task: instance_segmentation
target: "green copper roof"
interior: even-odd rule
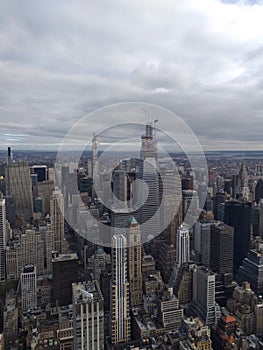
[[[128,218],[128,222],[131,226],[132,225],[138,224],[135,218],[133,217],[135,216],[131,216]]]

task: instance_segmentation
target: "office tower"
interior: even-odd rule
[[[178,267],[178,268],[183,264],[189,262],[190,258],[190,241],[189,230],[189,226],[185,224],[182,224],[177,231],[176,253],[176,263]]]
[[[1,175],[0,178],[0,192],[3,193],[4,197],[5,195],[5,186],[6,188],[5,184],[5,180],[4,176]]]
[[[13,156],[12,152],[11,147],[8,147],[8,152],[7,165],[10,166],[13,162]]]
[[[202,266],[197,266],[193,273],[193,296],[192,309],[203,322],[207,325],[213,325],[216,320],[216,313],[215,290],[215,275],[206,268]]]
[[[65,253],[65,245],[64,224],[64,200],[63,196],[61,192],[58,188],[55,188],[51,197],[50,204],[51,227],[51,229],[54,234],[54,250],[60,253],[60,254]]]
[[[29,309],[33,309],[37,307],[37,288],[36,271],[36,267],[33,265],[27,265],[23,268],[20,279],[21,287],[22,309],[22,311],[26,311]]]
[[[127,275],[127,242],[125,237],[121,234],[114,234],[112,240],[112,275],[110,295],[110,313],[111,335],[111,340],[112,344],[115,344],[123,342],[128,342],[130,339],[130,333],[131,331],[130,326],[129,303],[129,285]]]
[[[44,252],[46,272],[49,275],[53,274],[52,273],[52,253],[54,250],[54,234],[53,232],[50,224],[49,224],[43,229],[42,234],[43,232],[42,237],[44,236]]]
[[[54,252],[52,261],[53,275],[53,295],[52,299],[53,301],[53,305],[63,306],[68,305],[72,303],[72,283],[78,282],[78,258],[76,253],[68,254],[59,254],[56,252]]]
[[[128,206],[128,176],[126,171],[122,170],[114,170],[112,174],[112,179],[113,199],[113,206],[116,208],[122,209],[126,209]]]
[[[5,196],[6,212],[6,218],[9,223],[13,226],[15,223],[15,205],[14,198],[11,196]]]
[[[256,185],[255,192],[255,200],[258,205],[259,203],[261,198],[262,200],[263,198],[263,180],[261,179],[259,179]]]
[[[168,244],[172,245],[172,246],[176,247],[176,234],[178,229],[181,225],[183,220],[182,215],[182,199],[181,199],[179,204],[178,209],[174,217],[168,226],[165,231],[167,232],[167,238]]]
[[[11,165],[7,165],[5,169],[6,191],[6,195],[14,197],[15,210],[16,216],[20,218],[21,216],[25,221],[29,221],[32,216],[33,212],[32,184],[30,174],[30,170],[27,163],[12,163]]]
[[[17,264],[19,273],[24,266],[32,264],[36,267],[36,272],[38,276],[44,274],[44,244],[41,236],[39,232],[32,229],[27,229],[25,233],[21,235],[20,240],[20,244],[17,248],[17,256],[18,262]]]
[[[224,217],[224,223],[230,226],[234,227],[234,268],[233,266],[234,273],[236,273],[243,260],[247,255],[248,251],[250,247],[251,227],[251,203],[247,202],[242,202],[231,200],[225,202]]]
[[[248,200],[250,200],[250,191],[248,185],[248,178],[247,169],[244,162],[242,162],[240,170],[238,176],[237,183],[237,187],[235,193],[235,198],[237,199],[241,197],[242,198]]]
[[[199,201],[198,194],[196,190],[183,190],[182,193],[183,209],[182,207],[183,214],[183,218],[184,218],[191,204],[191,212],[188,213],[192,216],[195,216],[199,209]]]
[[[257,243],[255,249],[249,250],[247,257],[243,260],[243,264],[239,267],[237,275],[237,279],[240,284],[246,281],[250,283],[251,287],[255,293],[259,296],[259,295],[263,295],[263,243],[262,241]]]
[[[161,168],[160,171],[160,177],[161,175],[160,181],[159,188],[162,195],[163,209],[162,207],[161,217],[162,227],[165,228],[174,220],[175,216],[180,215],[180,207],[182,196],[181,182],[181,178],[179,174],[175,169],[171,169]]]
[[[171,273],[172,272],[175,265],[176,259],[176,250],[174,246],[170,245],[165,242],[161,243],[161,241],[158,248],[158,255],[157,266],[158,270],[160,270],[164,283],[168,283],[170,279]]]
[[[211,266],[212,270],[217,273],[222,275],[227,274],[231,274],[232,276],[233,270],[233,263],[234,241],[234,231],[233,227],[220,223],[220,224],[211,226],[211,252],[210,256]]]
[[[213,211],[215,219],[220,220],[221,220],[219,212],[219,204],[226,202],[227,196],[224,192],[219,192],[215,194],[214,199]]]
[[[98,140],[96,135],[94,133],[92,141],[92,169],[93,179],[94,177],[94,173],[97,161],[98,161]],[[98,164],[97,165],[98,167]]]
[[[182,264],[189,262],[190,258],[190,242],[189,227],[187,224],[183,224],[178,228],[176,236],[176,261],[172,272],[171,273],[169,281],[169,286],[174,286],[176,282],[177,276],[180,268]]]
[[[158,235],[160,227],[160,218],[157,212],[160,200],[159,195],[159,175],[157,169],[157,149],[154,135],[155,129],[151,123],[146,125],[146,131],[141,137],[141,144],[139,170],[138,177],[140,181],[137,191],[137,202],[139,209],[139,224],[147,223],[146,226],[141,226],[142,241],[146,241],[151,237]]]
[[[202,264],[203,265],[207,267],[211,266],[210,265],[210,242],[211,228],[211,224],[215,223],[215,221],[209,222],[211,221],[200,220],[195,223],[194,228],[194,249],[196,253],[200,255],[200,260]]]
[[[54,186],[54,182],[52,181],[45,181],[41,182],[38,182],[36,185],[34,190],[36,198],[37,197],[41,197],[42,199],[42,209],[43,215],[51,214],[50,213],[50,200],[53,192],[55,188]]]
[[[6,212],[5,199],[1,198],[1,193],[0,196],[0,280],[2,281],[6,279],[6,250],[7,236],[6,217]]]
[[[263,200],[262,198],[259,202],[260,213],[259,214],[259,235],[263,241]]]
[[[49,180],[48,179],[48,169],[47,165],[33,165],[31,168],[32,173],[37,175],[37,182],[41,182]]]
[[[74,349],[91,350],[104,350],[104,320],[103,301],[103,297],[97,281],[91,282],[72,283],[73,313],[73,329]]]
[[[128,277],[130,292],[130,307],[141,305],[143,301],[142,288],[142,253],[141,236],[140,232],[139,225],[136,220],[132,215],[128,221],[128,227],[129,225],[128,232],[129,245],[128,252]]]

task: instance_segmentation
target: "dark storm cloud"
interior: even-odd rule
[[[0,5],[0,117],[1,143],[5,145],[10,139],[5,134],[28,133],[27,141],[43,143],[58,143],[79,118],[99,107],[114,103],[129,101],[148,102],[163,106],[180,115],[190,126],[206,148],[228,147],[235,148],[262,147],[261,136],[263,131],[262,114],[263,109],[262,48],[263,29],[262,25],[263,7],[260,2],[236,1],[232,4],[216,0],[189,0],[175,2],[171,0],[145,2],[101,1],[97,2],[77,1],[27,1],[3,0]],[[98,130],[103,126],[103,120],[98,120]],[[121,122],[122,116],[116,117],[115,122]],[[20,136],[19,140],[23,143],[25,138]]]

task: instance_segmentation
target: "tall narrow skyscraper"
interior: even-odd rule
[[[33,207],[32,186],[30,172],[30,170],[27,163],[23,162],[21,163],[12,163],[6,166],[5,170],[6,192],[6,196],[12,196],[14,200],[16,216],[20,218],[22,217],[25,221],[29,221],[33,214]]]
[[[98,161],[98,140],[96,135],[94,133],[92,141],[92,172],[94,178],[94,173],[97,161]]]
[[[53,232],[54,236],[54,250],[60,253],[61,254],[66,253],[65,250],[65,246],[64,225],[64,200],[62,192],[57,188],[55,188],[51,197],[50,203],[51,225],[51,231]]]
[[[128,342],[130,339],[130,331],[129,298],[129,285],[127,275],[127,241],[124,235],[120,234],[114,234],[112,240],[112,277],[110,289],[111,294],[110,299],[110,314],[111,336],[111,340],[112,344],[116,344],[124,342]]]
[[[183,263],[189,262],[190,256],[190,241],[189,230],[189,226],[185,224],[182,224],[177,231],[177,235],[176,252],[176,262],[179,268]]]
[[[159,175],[157,169],[157,152],[156,141],[154,135],[155,129],[151,123],[146,124],[146,131],[141,137],[141,147],[140,156],[141,160],[140,164],[139,175],[140,182],[139,183],[139,189],[136,194],[140,196],[137,200],[138,203],[144,203],[140,206],[139,217],[140,224],[147,223],[147,225],[141,227],[141,232],[143,240],[144,241],[151,237],[158,235],[160,226],[160,219],[157,213],[160,201],[159,194]]]
[[[142,288],[142,253],[141,236],[140,232],[139,225],[136,220],[132,215],[128,221],[129,231],[128,235],[129,239],[128,258],[128,275],[130,294],[130,307],[141,305],[143,301]]]
[[[6,214],[5,199],[1,198],[1,193],[0,195],[0,280],[2,281],[6,279],[6,256],[5,254],[7,234],[6,229]]]
[[[176,261],[173,269],[170,276],[169,282],[169,286],[174,286],[177,278],[180,267],[184,264],[190,261],[190,242],[189,227],[187,224],[183,224],[177,229],[176,238]]]

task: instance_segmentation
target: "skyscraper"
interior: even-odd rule
[[[202,220],[195,222],[194,229],[194,248],[197,253],[200,254],[200,259],[203,266],[209,267],[210,265],[210,245],[211,227],[212,223],[216,223],[214,222],[207,221],[203,220]]]
[[[112,240],[112,277],[110,290],[111,294],[110,298],[111,302],[110,308],[111,334],[111,341],[113,345],[118,343],[130,341],[130,326],[129,303],[129,285],[127,275],[127,242],[125,237],[121,234],[114,234]]]
[[[142,236],[144,241],[151,237],[155,236],[159,233],[160,221],[159,215],[157,213],[160,201],[159,194],[159,175],[157,169],[157,152],[156,141],[154,135],[155,129],[151,122],[146,125],[146,131],[141,137],[141,143],[139,175],[139,179],[144,181],[139,181],[139,188],[137,192],[138,197],[136,202],[144,204],[139,205],[140,209],[139,214],[140,224],[147,223],[147,225],[141,227]]]
[[[36,274],[36,270],[35,266],[30,264],[31,265],[26,265],[23,269],[21,275],[21,287],[22,307],[22,311],[27,311],[28,309],[32,309],[36,307],[37,307],[37,285]]]
[[[27,229],[25,233],[21,235],[20,240],[20,244],[17,248],[17,258],[18,260],[17,265],[20,273],[21,270],[24,266],[33,264],[35,266],[37,275],[44,275],[44,243],[41,236],[39,232],[35,230],[31,230]]]
[[[129,229],[128,236],[129,240],[128,257],[128,276],[130,292],[130,307],[141,305],[143,300],[142,289],[142,253],[141,236],[140,232],[139,225],[136,220],[132,215],[128,221]]]
[[[233,227],[220,223],[222,224],[216,225],[211,225],[211,253],[210,255],[211,267],[213,271],[223,275],[226,274],[233,274],[233,264],[234,242],[234,231]]]
[[[244,258],[246,257],[250,247],[251,227],[251,203],[247,202],[241,202],[233,200],[225,201],[224,219],[224,223],[230,226],[234,227],[234,273],[236,273]]]
[[[259,234],[262,240],[263,240],[263,199],[260,199],[259,204],[260,211],[259,216]]]
[[[62,192],[57,188],[55,188],[51,197],[50,203],[51,225],[51,230],[54,234],[54,250],[60,253],[60,254],[65,253],[65,246],[64,225],[64,200]]]
[[[187,224],[183,224],[177,229],[176,238],[176,262],[170,276],[169,283],[170,286],[174,286],[176,282],[178,274],[179,271],[181,266],[186,263],[189,262],[190,258],[190,242],[189,227]]]
[[[103,297],[98,284],[96,280],[91,282],[72,283],[73,319],[73,329],[74,349],[91,350],[104,350],[104,320],[103,301]]]
[[[250,191],[248,185],[248,177],[247,170],[246,166],[244,162],[242,162],[240,170],[238,176],[238,180],[237,187],[235,193],[235,195],[237,199],[240,197],[244,199],[249,200],[250,198]]]
[[[24,163],[12,163],[6,166],[5,170],[6,190],[6,195],[14,197],[15,211],[17,217],[22,217],[25,221],[29,221],[33,214],[33,209],[32,186],[31,181],[30,170],[27,163],[23,162]]]
[[[243,264],[238,269],[237,279],[240,284],[246,281],[250,283],[252,289],[258,296],[263,294],[263,242],[258,242],[254,249],[249,250],[247,257],[243,260]]]
[[[78,282],[78,258],[76,253],[68,254],[61,254],[53,253],[52,265],[53,269],[53,305],[63,306],[66,305],[71,304],[72,300],[72,283]]]
[[[176,253],[176,263],[178,267],[178,268],[183,264],[189,262],[190,258],[190,241],[189,230],[189,226],[185,224],[182,224],[177,231]]]
[[[6,279],[6,257],[5,253],[7,236],[6,227],[6,214],[5,203],[5,199],[1,198],[1,193],[0,196],[0,279],[1,281]]]
[[[215,275],[206,268],[201,266],[199,267],[197,266],[193,273],[193,298],[192,309],[201,319],[205,324],[209,325],[213,325],[216,320],[216,313],[215,290]]]
[[[127,209],[128,205],[128,175],[126,171],[122,170],[114,170],[112,174],[112,178],[113,196],[113,204],[115,208],[123,209]]]

